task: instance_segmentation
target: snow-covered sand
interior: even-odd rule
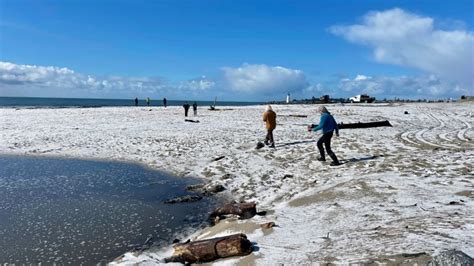
[[[333,151],[346,163],[338,167],[317,161],[316,141],[320,134],[306,132],[306,125],[320,121],[316,105],[279,105],[273,106],[278,115],[278,126],[275,131],[276,149],[264,148],[256,151],[255,146],[266,135],[261,117],[264,106],[231,107],[233,110],[209,111],[200,109],[197,123],[184,122],[182,107],[137,107],[42,109],[0,109],[0,154],[27,154],[134,161],[181,176],[200,177],[225,186],[237,200],[256,201],[260,210],[267,210],[269,214],[242,221],[225,221],[212,228],[192,234],[191,238],[197,239],[235,232],[246,232],[252,242],[256,242],[259,250],[244,258],[234,258],[218,261],[225,264],[308,264],[312,262],[328,262],[343,263],[367,261],[397,254],[425,252],[431,254],[447,249],[458,249],[474,257],[474,179],[473,175],[474,155],[474,103],[414,103],[406,104],[327,105],[339,123],[389,120],[394,127],[341,130],[340,137],[333,139]],[[169,247],[160,251],[149,251],[136,256],[129,253],[116,262],[153,264],[172,252]],[[271,229],[261,229],[257,224],[273,221],[279,226]],[[308,115],[307,119],[288,115]],[[222,160],[212,161],[219,156],[225,156]]]

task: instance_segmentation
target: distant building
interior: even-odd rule
[[[474,101],[474,96],[464,96],[464,95],[460,97],[460,100],[463,101]]]

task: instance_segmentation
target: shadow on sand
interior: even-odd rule
[[[277,144],[276,147],[282,147],[296,145],[300,144],[313,143],[318,141],[316,140],[303,140],[301,141],[289,142],[287,143]]]
[[[371,160],[376,159],[380,157],[383,157],[383,155],[372,155],[374,156],[369,156],[357,158],[353,158],[342,160],[340,160],[340,162],[345,164],[348,163],[354,163],[358,162]]]

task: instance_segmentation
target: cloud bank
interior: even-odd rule
[[[0,91],[2,96],[18,95],[25,96],[78,97],[105,97],[113,95],[131,97],[137,95],[142,95],[155,93],[168,90],[169,86],[166,81],[160,78],[140,77],[121,77],[117,76],[103,77],[98,77],[77,73],[70,69],[50,66],[21,65],[8,62],[0,62]]]
[[[414,68],[437,76],[441,78],[456,82],[463,86],[472,88],[474,76],[474,33],[461,30],[438,30],[434,28],[434,19],[407,12],[398,8],[388,10],[369,12],[363,18],[361,24],[346,26],[334,26],[329,29],[331,33],[342,37],[351,42],[372,47],[375,60],[379,62],[392,64]]]

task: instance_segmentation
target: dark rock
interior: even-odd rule
[[[205,184],[196,184],[192,185],[188,185],[186,188],[186,190],[191,191],[200,191],[204,189]]]
[[[219,184],[210,186],[204,188],[204,195],[211,195],[224,191],[226,188],[223,186]]]
[[[167,200],[163,203],[169,204],[182,203],[190,202],[194,202],[198,201],[202,199],[202,197],[198,195],[188,195],[180,197],[179,197]]]
[[[226,189],[225,187],[219,184],[214,185],[210,184],[204,185],[206,184],[197,184],[195,185],[191,185],[186,187],[187,190],[190,191],[196,192],[202,195],[203,196],[210,196],[223,191]]]
[[[264,147],[265,146],[264,143],[260,142],[258,142],[256,146],[256,149],[260,149]]]

